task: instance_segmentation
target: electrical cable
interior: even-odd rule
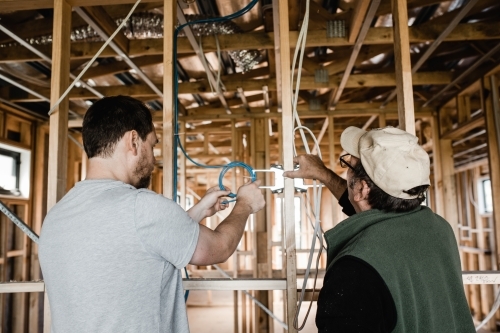
[[[224,165],[211,166],[202,164],[194,161],[187,153],[182,145],[178,134],[179,130],[178,113],[178,99],[175,97],[174,106],[174,114],[173,121],[174,125],[173,160],[173,198],[177,198],[177,148],[180,148],[184,155],[197,166],[208,168],[223,168]],[[200,20],[187,22],[177,27],[174,32],[173,45],[173,64],[177,63],[177,41],[179,33],[181,30],[190,25],[208,23],[224,22],[242,16],[253,8],[259,1],[257,0],[252,0],[249,4],[240,10],[232,14],[222,17],[203,19]],[[177,67],[174,66],[174,81],[173,88],[174,86],[173,96],[178,96],[178,74]]]
[[[174,127],[173,158],[173,197],[174,201],[177,197],[177,151],[179,147],[186,158],[196,165],[205,168],[223,168],[224,173],[229,169],[238,166],[243,167],[249,171],[253,182],[255,179],[255,174],[252,168],[242,162],[232,162],[226,165],[220,165],[212,166],[199,163],[193,160],[187,153],[180,140],[179,133],[178,108],[178,87],[179,82],[177,66],[174,66],[173,89],[174,102],[173,129]],[[228,21],[243,15],[253,8],[258,2],[258,0],[252,0],[249,4],[242,9],[232,14],[222,17],[206,19],[188,22],[177,27],[174,32],[173,45],[173,64],[177,64],[177,41],[179,32],[186,27],[194,24],[211,23]],[[219,178],[219,186],[223,191],[225,188],[222,184],[223,174]],[[224,203],[234,202],[236,195],[233,193],[232,200],[223,202]],[[189,294],[189,290],[186,290],[185,295],[185,302]],[[219,92],[220,86],[220,80],[218,80],[217,92]],[[189,277],[186,267],[185,272],[188,279]]]
[[[306,8],[302,25],[295,50],[292,66],[291,88],[293,92],[293,84],[295,65],[298,57],[298,64],[296,88],[292,101],[292,109],[293,117],[297,125],[294,129],[294,133],[298,128],[307,154],[311,153],[303,130],[307,130],[312,137],[319,157],[321,158],[321,155],[318,143],[311,130],[301,125],[297,110],[297,106],[300,88],[301,72],[302,65],[305,49],[309,19],[310,0],[306,0]],[[322,189],[320,185],[318,186],[314,179],[313,186],[313,200],[315,204],[314,211],[316,222],[314,231],[315,235],[313,238],[307,267],[301,292],[299,301],[297,305],[297,311],[293,322],[294,328],[300,331],[304,328],[306,322],[313,302],[310,303],[302,325],[298,326],[298,319],[301,307],[305,294],[305,290],[309,276],[317,236],[320,242],[320,246],[316,262],[316,271],[313,288],[313,297],[315,292],[320,257],[323,249],[323,238],[321,230],[319,217],[320,215],[320,206]],[[294,143],[294,156],[297,156],[296,148]]]
[[[253,183],[256,179],[256,175],[253,169],[248,165],[242,162],[239,161],[233,162],[227,164],[227,165],[223,166],[222,170],[219,176],[219,187],[221,190],[225,190],[225,188],[223,184],[223,179],[226,172],[232,168],[236,167],[240,167],[245,168],[249,173],[252,181]],[[231,198],[235,198],[237,194],[231,193],[227,195]],[[227,201],[225,202],[230,202],[235,200],[230,200],[232,201]]]
[[[500,305],[500,288],[499,288],[493,305],[491,310],[485,318],[479,325],[475,327],[476,331],[480,331],[478,330],[483,327],[486,323],[487,324],[490,319],[494,316]]]

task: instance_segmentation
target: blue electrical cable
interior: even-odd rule
[[[178,73],[176,63],[177,65],[177,43],[178,33],[187,26],[195,24],[221,22],[228,21],[243,15],[252,9],[257,4],[259,0],[252,0],[246,7],[232,14],[223,17],[206,19],[196,21],[188,22],[176,28],[174,33],[173,48],[174,80],[174,87],[173,96],[175,96],[174,105],[174,131],[173,154],[173,199],[176,200],[177,196],[177,148],[180,147],[184,155],[193,163],[198,166],[208,168],[223,168],[223,169],[219,178],[219,187],[223,190],[225,190],[222,181],[224,174],[231,168],[238,166],[247,169],[253,181],[255,181],[255,174],[252,168],[243,162],[232,162],[226,165],[221,165],[211,166],[198,163],[191,158],[187,153],[181,143],[178,132],[179,128],[178,119]],[[236,194],[230,193],[229,197],[234,199],[224,203],[235,201]],[[189,294],[189,290],[186,290],[185,295],[185,302]],[[186,267],[185,273],[188,280],[189,276]]]
[[[178,120],[178,99],[175,97],[174,106],[174,123],[173,162],[173,198],[177,198],[177,147],[180,147],[186,157],[197,166],[208,168],[223,168],[223,165],[213,166],[203,165],[192,160],[186,152],[181,143],[178,132],[179,127]],[[173,61],[174,65],[177,64],[177,40],[179,32],[187,26],[195,24],[208,23],[222,22],[234,19],[243,15],[252,9],[258,2],[258,0],[252,0],[249,4],[242,9],[232,14],[223,17],[211,18],[188,22],[177,27],[174,32],[173,49]],[[177,65],[174,68],[174,96],[178,96],[178,76]]]
[[[252,182],[256,180],[256,175],[253,169],[248,165],[244,163],[239,161],[235,161],[228,164],[224,166],[219,176],[219,187],[221,190],[225,190],[225,188],[223,185],[223,179],[226,172],[230,169],[236,167],[241,167],[246,169],[249,173],[252,180]],[[227,203],[236,201],[236,194],[233,193],[229,193],[228,196],[234,199],[230,200],[223,201],[223,203]]]

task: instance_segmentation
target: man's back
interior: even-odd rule
[[[198,224],[190,219],[180,207],[171,201],[147,190],[137,190],[133,187],[118,181],[106,180],[92,180],[78,183],[48,214],[43,226],[40,242],[40,261],[49,296],[54,332],[154,332],[165,331],[188,332],[187,320],[183,298],[182,281],[179,269],[188,263],[195,249],[199,230]]]

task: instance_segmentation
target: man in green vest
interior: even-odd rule
[[[317,304],[316,324],[320,332],[408,332],[443,333],[476,332],[464,293],[458,248],[454,233],[449,223],[422,204],[429,185],[430,164],[428,154],[419,146],[417,137],[402,130],[390,127],[368,131],[349,126],[341,135],[341,146],[348,153],[340,157],[341,166],[348,168],[346,181],[327,168],[316,155],[302,155],[295,158],[299,170],[285,172],[284,177],[317,179],[324,183],[339,201],[345,213],[351,216],[324,234],[328,245],[327,256],[327,270]]]

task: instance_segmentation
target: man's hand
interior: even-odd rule
[[[263,194],[261,189],[258,188],[261,182],[260,180],[256,180],[256,181],[246,184],[242,186],[238,189],[236,200],[237,205],[246,205],[250,210],[249,215],[259,211],[265,206],[265,202]]]
[[[227,187],[223,192],[217,185],[207,190],[205,194],[196,205],[195,205],[188,211],[188,215],[194,220],[198,222],[202,220],[207,217],[213,216],[217,212],[225,209],[228,207],[228,203],[221,203],[226,200],[225,198],[230,192]]]
[[[229,215],[213,230],[210,229],[203,225],[200,225],[200,231],[196,248],[192,257],[190,263],[196,265],[209,265],[226,261],[235,250],[242,237],[249,215],[259,211],[265,206],[264,197],[260,188],[259,190],[260,181],[258,181],[248,183],[240,187],[237,192],[236,203]],[[213,194],[207,192],[206,197]],[[227,195],[228,192],[221,191]],[[214,193],[219,192],[214,190]]]
[[[325,182],[327,175],[328,177],[329,170],[322,161],[317,155],[308,154],[306,155],[301,155],[294,157],[293,162],[299,166],[299,169],[294,171],[285,171],[283,174],[284,177],[293,178],[297,178],[316,179]]]

